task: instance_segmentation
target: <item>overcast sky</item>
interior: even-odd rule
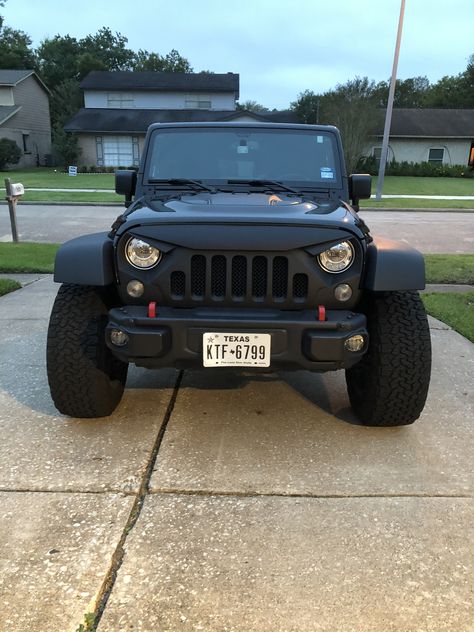
[[[358,75],[378,80],[387,79],[391,73],[400,6],[400,0],[251,0],[230,1],[216,0],[8,0],[1,11],[7,25],[25,31],[37,46],[44,37],[67,34],[80,38],[107,26],[127,37],[129,47],[135,50],[141,48],[164,54],[175,48],[189,60],[195,71],[205,70],[240,73],[240,101],[255,100],[270,108],[287,108],[303,90],[323,91]],[[398,75],[401,79],[425,74],[432,82],[448,74],[457,74],[466,68],[468,57],[474,53],[474,0],[407,0]]]

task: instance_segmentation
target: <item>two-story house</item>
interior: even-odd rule
[[[187,73],[108,71],[93,71],[80,83],[84,94],[84,107],[65,124],[65,131],[77,133],[81,150],[80,165],[125,166],[138,165],[146,131],[150,123],[189,121],[221,121],[278,120],[278,114],[261,115],[236,109],[236,103],[239,97],[239,75],[232,73],[221,74],[205,73]]]
[[[16,166],[22,168],[34,167],[47,162],[47,156],[51,154],[51,129],[49,105],[49,90],[33,70],[6,70],[0,69],[0,138],[7,138],[15,141],[22,151],[20,162]]]

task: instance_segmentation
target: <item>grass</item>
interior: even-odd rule
[[[40,202],[62,202],[67,204],[76,202],[85,203],[112,203],[123,204],[125,198],[114,193],[104,192],[77,192],[35,191],[29,192],[27,191],[21,199],[27,202],[31,201]]]
[[[468,254],[447,255],[441,254],[435,254],[431,255],[424,255],[426,267],[426,277],[427,283],[440,283],[463,284],[474,285],[474,255]]]
[[[82,174],[72,177],[58,169],[40,167],[35,169],[0,172],[2,179],[9,177],[14,181],[22,182],[27,190],[24,201],[89,202],[123,202],[123,197],[114,194],[114,174]],[[441,195],[474,195],[474,179],[422,177],[387,176],[384,181],[384,194]],[[361,208],[445,208],[474,209],[474,201],[448,200],[389,199],[378,202],[374,200],[367,200],[361,201]],[[27,191],[31,187],[37,188],[86,189],[108,189],[111,193],[77,192],[41,192]],[[377,178],[373,177],[372,191],[376,192]]]
[[[21,243],[0,243],[0,272],[7,273],[52,273],[54,266],[54,257],[59,246],[58,244],[32,243],[25,242]]]
[[[395,176],[386,176],[384,180],[383,194],[424,195],[461,195],[474,196],[474,178],[469,178],[423,177]],[[377,177],[372,177],[372,193],[375,194],[377,186]]]
[[[474,343],[474,292],[466,293],[428,293],[421,295],[428,313],[446,323]],[[9,273],[52,273],[54,266],[54,257],[59,246],[55,244],[31,243],[0,243],[0,272]],[[441,283],[474,284],[474,255],[425,255],[427,283]],[[7,279],[0,279],[0,296],[20,288],[20,284],[15,281]]]
[[[383,198],[379,202],[373,199],[360,201],[360,207],[362,210],[369,209],[383,209],[387,208],[396,210],[397,209],[442,209],[446,208],[453,209],[474,209],[474,200],[441,200],[419,199],[414,198],[410,199],[396,198],[387,199]]]
[[[62,173],[60,169],[39,167],[35,169],[4,171],[0,172],[1,181],[2,186],[4,178],[9,178],[14,182],[21,182],[26,188],[30,187],[41,188],[68,188],[107,189],[114,190],[114,174],[79,174],[74,177],[70,176],[66,173]]]
[[[9,279],[0,279],[0,296],[2,296],[8,293],[16,290],[21,288],[21,284],[16,281]]]
[[[422,297],[426,310],[430,315],[447,324],[472,342],[474,342],[474,292],[469,292],[465,293],[431,293],[423,294]]]

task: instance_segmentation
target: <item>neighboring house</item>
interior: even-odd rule
[[[392,121],[389,142],[388,161],[421,163],[427,162],[451,165],[460,165],[474,167],[474,109],[427,109],[401,108],[393,110]],[[384,123],[381,117],[378,127],[377,140],[368,148],[367,155],[372,155],[380,159]]]
[[[49,90],[33,70],[0,70],[0,138],[7,138],[15,141],[22,151],[20,162],[15,166],[21,168],[43,165],[49,162],[51,153],[51,128],[49,106]]]
[[[271,113],[263,115],[251,112],[236,110],[236,102],[239,97],[239,74],[134,72],[120,71],[93,71],[80,83],[84,93],[84,107],[66,123],[64,130],[78,134],[81,155],[78,162],[82,165],[115,166],[135,166],[139,164],[145,134],[149,124],[157,122],[198,121],[241,121],[282,120],[296,122],[293,113]]]

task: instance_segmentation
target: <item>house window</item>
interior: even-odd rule
[[[124,136],[105,136],[96,138],[97,165],[101,166],[125,167],[134,166],[139,165],[139,150],[138,137]]]
[[[22,139],[23,149],[24,153],[32,153],[30,152],[29,141],[29,134],[22,134]]]
[[[134,108],[134,99],[133,94],[127,93],[128,92],[122,93],[115,92],[111,93],[107,93],[107,108],[116,108],[121,109]]]
[[[444,155],[444,148],[430,148],[429,151],[428,162],[433,163],[438,163],[442,164],[443,163]]]
[[[211,98],[207,95],[194,94],[192,95],[187,95],[185,99],[185,109],[212,109],[212,103]]]
[[[468,163],[469,166],[474,168],[474,140],[471,144]]]

